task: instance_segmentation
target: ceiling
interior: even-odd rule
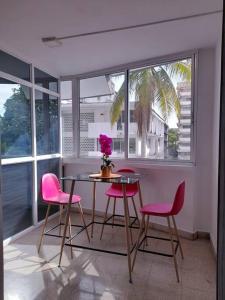
[[[67,75],[78,74],[126,63],[198,48],[214,46],[221,37],[222,12],[205,16],[169,22],[138,28],[64,40],[60,47],[49,48],[40,38],[51,36],[64,36],[140,24],[190,16],[194,14],[198,14],[222,10],[222,0],[138,0],[116,0],[112,1],[106,0],[41,0],[37,1],[33,0],[1,0],[0,21],[0,47],[26,60],[55,75]]]

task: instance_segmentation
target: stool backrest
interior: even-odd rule
[[[137,183],[133,183],[135,184],[127,184],[126,187],[126,191],[128,191],[137,193],[138,191],[138,187]],[[135,171],[133,169],[129,168],[124,168],[117,170],[117,173],[133,173],[134,175]],[[112,184],[112,187],[118,190],[122,190],[122,185],[118,184]]]
[[[58,196],[61,189],[59,181],[56,175],[52,173],[47,173],[42,176],[41,187],[42,198],[45,200],[51,199]]]
[[[180,183],[176,192],[172,208],[171,213],[171,214],[175,215],[179,213],[182,208],[184,203],[185,189],[185,181],[181,182],[183,183]]]

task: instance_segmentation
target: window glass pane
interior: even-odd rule
[[[3,233],[5,239],[27,228],[32,225],[32,190],[33,186],[32,175],[32,163],[20,163],[22,164],[6,165],[2,165],[2,190],[3,212]]]
[[[74,151],[73,144],[73,128],[72,107],[72,81],[63,81],[60,86],[61,96],[61,105],[62,125],[62,152],[63,156],[68,156],[72,155]]]
[[[39,161],[37,163],[37,179],[39,184],[39,188],[40,190],[41,179],[43,174],[48,173],[54,173],[58,178],[59,176],[59,160],[57,157],[56,159],[52,159]],[[38,221],[40,221],[44,219],[46,214],[47,205],[43,202],[39,190],[38,197]],[[52,214],[58,211],[58,206],[52,205],[50,212],[50,214]]]
[[[112,157],[124,157],[124,122],[122,119],[122,112],[124,109],[124,96],[125,92],[124,87],[124,80],[125,78],[124,73],[119,73],[80,80],[80,156],[82,157],[93,156],[91,157],[101,156],[98,145],[97,139],[101,133],[109,136],[113,139],[112,148]]]
[[[58,92],[58,79],[36,68],[34,68],[34,70],[35,84],[36,84],[42,87],[50,90],[56,92]]]
[[[0,116],[1,138],[1,154],[2,158],[10,158],[15,157],[30,156],[32,153],[31,130],[31,106],[30,89],[25,86],[11,82],[7,80],[0,78]]]
[[[35,98],[36,120],[36,131],[37,153],[39,155],[57,153],[59,152],[59,121],[58,102],[58,98],[48,95],[50,94],[43,93],[39,91],[35,91]]]
[[[0,71],[4,72],[22,79],[28,81],[30,81],[30,65],[0,50]]]
[[[155,159],[180,160],[191,160],[191,134],[192,130],[191,111],[192,102],[191,87],[191,59],[184,59],[167,64],[130,70],[129,74],[129,157],[135,157]]]

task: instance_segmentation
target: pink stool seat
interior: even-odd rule
[[[111,197],[122,198],[123,198],[123,192],[122,187],[118,186],[118,188],[114,186],[112,186],[106,191],[106,195]],[[129,197],[134,197],[136,195],[137,191],[132,189],[129,189],[129,186],[127,186],[126,191],[126,196]]]
[[[112,216],[109,218],[112,218],[113,222],[112,224],[114,224],[114,216],[118,216],[122,217],[125,215],[116,215],[116,205],[117,199],[122,199],[124,198],[124,194],[123,185],[121,184],[112,183],[112,184],[107,190],[105,193],[108,197],[104,219],[103,226],[102,224],[102,229],[100,239],[101,239],[103,234],[104,226],[108,222],[107,218],[107,214],[109,206],[110,201],[112,198],[114,199],[113,212]],[[130,217],[129,209],[129,205],[128,208],[128,215],[129,221],[130,223],[130,218],[134,218],[134,222],[138,219],[138,215],[134,199],[134,197],[139,191],[139,187],[137,183],[133,183],[135,184],[127,184],[125,188],[125,193],[126,199],[132,199],[128,202],[132,201],[133,207],[135,213],[135,217]],[[118,170],[117,171],[117,172],[126,175],[126,173],[133,175],[136,172],[132,169],[128,168],[123,168]],[[130,226],[130,231],[131,239],[132,241],[132,231]]]
[[[44,202],[48,203],[49,204],[65,205],[69,203],[69,197],[70,195],[66,193],[62,192],[57,192],[59,193],[55,196],[49,197],[46,201],[44,198]],[[77,195],[73,195],[72,200],[72,204],[73,204],[77,203],[81,201],[81,197]]]
[[[171,211],[173,206],[173,203],[151,203],[153,204],[148,204],[143,206],[140,210],[140,212],[146,215],[164,216],[167,216],[171,215]]]
[[[110,197],[119,198],[123,198],[123,189],[121,184],[112,184],[110,188],[107,190],[105,194]],[[126,186],[126,197],[134,197],[138,192],[138,186],[135,182],[135,184],[130,184]],[[134,170],[126,168],[122,168],[124,169],[120,169],[116,172],[121,173],[134,173]]]
[[[182,208],[183,207],[184,199],[185,186],[185,182],[183,181],[178,187],[177,191],[175,195],[174,201],[171,203],[150,203],[143,206],[140,210],[140,212],[144,215],[152,215],[165,217],[168,216],[173,216],[178,214]]]
[[[43,175],[42,179],[41,190],[43,201],[49,204],[65,205],[69,203],[69,194],[62,191],[59,183],[58,179],[55,174],[49,173]],[[81,197],[78,195],[73,195],[72,200],[72,204],[77,203],[81,201]]]
[[[70,198],[70,194],[63,192],[60,186],[59,180],[55,174],[51,173],[47,173],[42,176],[40,187],[40,194],[42,197],[42,199],[48,206],[45,219],[43,226],[39,244],[38,249],[38,253],[39,253],[44,235],[49,235],[49,232],[59,226],[59,235],[54,234],[53,236],[62,238],[62,243],[59,261],[59,266],[60,266],[62,255],[63,247],[67,233],[67,226],[69,226],[69,236],[72,240],[71,226],[78,226],[76,225],[71,225],[70,210],[70,204],[78,204],[78,205],[83,223],[84,227],[83,228],[86,232],[89,243],[90,241],[88,232],[83,213],[82,207],[80,202],[82,198],[78,195],[72,195],[71,203],[69,202]],[[45,230],[48,220],[49,213],[52,205],[59,205],[60,207],[60,212],[59,221],[58,225],[57,225],[45,232]],[[65,224],[62,223],[62,210],[60,205],[68,206],[65,220]],[[64,232],[61,236],[61,226],[64,225]],[[73,258],[72,246],[71,248],[71,258]]]
[[[178,186],[174,199],[174,201],[170,203],[166,202],[162,203],[150,203],[143,206],[140,210],[142,217],[141,225],[140,226],[138,238],[136,243],[136,247],[133,259],[132,270],[133,270],[138,250],[146,252],[161,255],[173,257],[177,280],[179,283],[179,276],[176,255],[177,248],[179,247],[181,254],[183,260],[183,251],[181,245],[175,220],[175,216],[180,212],[182,208],[184,203],[185,185],[185,180]],[[151,215],[156,216],[163,217],[167,218],[168,227],[169,231],[170,239],[161,238],[147,235],[149,224],[149,220]],[[145,250],[143,249],[141,250],[140,247],[143,242],[147,242],[147,238],[154,238],[171,241],[172,254],[167,254],[167,253]],[[174,227],[172,230],[170,218],[171,216],[173,223]],[[175,241],[172,235],[175,235],[177,239]],[[178,243],[175,248],[174,242]],[[145,218],[147,215],[147,224]],[[144,237],[141,242],[142,235]]]

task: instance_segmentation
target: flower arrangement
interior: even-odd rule
[[[111,147],[112,141],[112,139],[106,135],[102,134],[101,133],[98,139],[101,147],[101,152],[103,155],[101,159],[102,159],[103,163],[101,166],[101,170],[103,173],[104,169],[109,169],[105,172],[107,172],[111,173],[111,168],[115,166],[114,165],[110,159],[109,158],[109,157],[112,153]]]

